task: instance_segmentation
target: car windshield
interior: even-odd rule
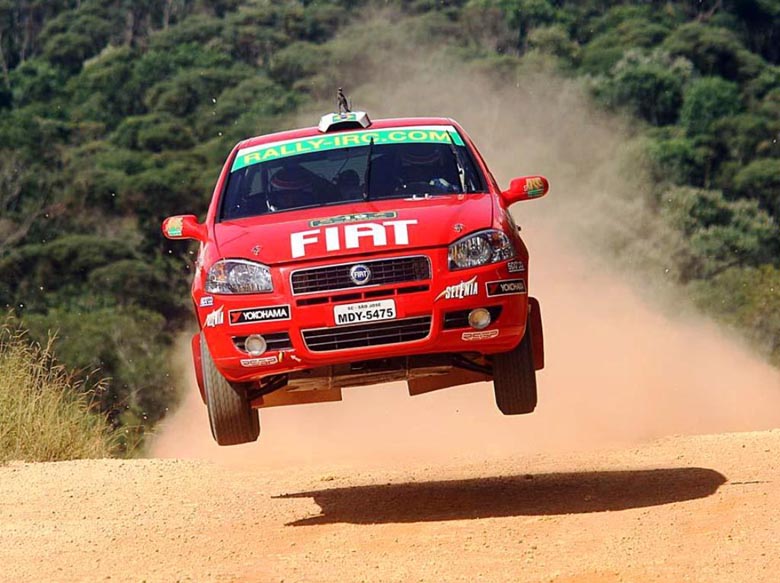
[[[484,182],[460,136],[451,128],[451,134],[445,129],[430,132],[439,142],[406,141],[401,143],[388,143],[383,132],[353,132],[354,140],[347,140],[349,134],[340,134],[270,145],[239,151],[222,198],[220,220],[227,220],[297,209],[371,200],[480,192],[484,191]],[[398,138],[404,135],[431,137],[419,130],[417,134],[397,130],[390,136]],[[320,147],[322,151],[309,152],[313,145]],[[341,148],[337,145],[355,142],[360,143]],[[336,147],[324,148],[335,143]]]

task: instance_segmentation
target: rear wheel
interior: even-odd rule
[[[525,334],[523,338],[516,348],[508,352],[495,355],[493,359],[494,392],[497,405],[503,414],[508,415],[525,414],[533,412],[537,403],[537,396],[536,373],[534,364],[531,331],[531,327],[527,326]]]
[[[212,435],[219,445],[234,445],[256,441],[259,435],[260,428],[258,411],[251,407],[244,389],[241,385],[227,381],[217,369],[209,351],[205,338],[201,336],[201,354],[205,395]]]

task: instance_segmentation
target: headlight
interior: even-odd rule
[[[450,245],[449,250],[449,268],[453,270],[476,267],[510,259],[516,257],[516,252],[509,237],[503,231],[491,229],[472,234]]]
[[[208,271],[205,288],[206,292],[220,294],[244,294],[269,292],[273,290],[270,270],[267,266],[250,261],[234,259],[216,261]]]

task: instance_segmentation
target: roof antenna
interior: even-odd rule
[[[337,95],[338,111],[339,114],[352,112],[351,111],[348,100],[344,94],[342,88],[339,86]]]

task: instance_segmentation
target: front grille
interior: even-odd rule
[[[351,292],[345,293],[341,292],[331,296],[318,296],[296,299],[296,306],[307,306],[349,301],[357,301],[415,293],[428,292],[430,288],[426,283],[425,285],[408,286],[393,288],[388,288],[355,293]]]
[[[402,343],[423,339],[429,335],[431,326],[431,316],[423,316],[375,323],[307,330],[302,331],[303,338],[310,351],[319,352]]]
[[[292,348],[289,333],[285,332],[278,333],[262,334],[266,341],[267,342],[268,350],[283,350]],[[240,350],[246,352],[245,343],[247,336],[233,337],[234,345]]]
[[[360,288],[368,286],[393,284],[426,280],[431,278],[431,269],[428,257],[424,256],[415,256],[368,261],[358,261],[337,265],[299,270],[292,273],[291,280],[293,294],[301,294],[348,289]],[[367,265],[371,272],[371,277],[368,283],[360,286],[356,285],[350,277],[350,269],[355,265]]]

